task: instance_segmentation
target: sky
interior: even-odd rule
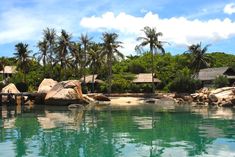
[[[14,45],[20,42],[29,44],[31,50],[35,53],[38,51],[36,46],[38,41],[42,39],[42,31],[46,28],[55,28],[58,33],[63,29],[72,34],[74,41],[79,41],[79,35],[87,33],[95,42],[101,42],[102,32],[116,32],[119,36],[118,40],[123,42],[121,52],[126,55],[137,55],[133,48],[139,43],[136,38],[144,35],[142,30],[146,25],[155,28],[158,32],[162,32],[163,36],[158,39],[170,43],[164,45],[165,50],[174,54],[180,54],[186,51],[188,46],[192,44],[196,44],[201,42],[203,46],[210,44],[207,52],[223,52],[235,54],[235,0],[169,0],[102,0],[98,1],[92,0],[0,0],[0,56],[12,57],[15,50]]]

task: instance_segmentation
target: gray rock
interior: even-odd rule
[[[63,81],[58,83],[52,87],[52,88],[47,94],[45,98],[45,104],[58,105],[62,105],[79,104],[88,104],[89,102],[85,99],[83,98],[80,81],[76,80],[70,80],[68,81]]]
[[[58,82],[52,79],[49,79],[45,78],[41,83],[38,88],[38,93],[46,93],[51,90],[54,85],[58,83]]]

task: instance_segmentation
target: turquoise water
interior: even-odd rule
[[[52,107],[38,106],[30,108],[28,107],[11,107],[1,106],[0,133],[0,156],[6,157],[17,156],[30,156],[71,157],[152,157],[163,156],[167,157],[202,156],[209,157],[214,156],[223,157],[230,157],[235,156],[235,113],[233,109],[204,109],[186,108],[181,106],[174,109],[164,109],[153,106],[125,107],[98,107],[83,111],[80,109],[69,109],[66,107]]]

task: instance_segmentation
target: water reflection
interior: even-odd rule
[[[234,109],[220,109],[190,108],[182,106],[173,107],[175,109],[152,105],[138,106],[130,108],[92,106],[89,110],[82,108],[76,107],[68,109],[67,107],[55,106],[38,106],[30,107],[18,106],[1,106],[0,152],[0,156],[7,156],[8,153],[14,156],[68,156],[91,157],[101,156],[104,157],[130,156],[147,156],[151,157],[156,156],[221,156],[230,156],[235,154],[235,130]]]

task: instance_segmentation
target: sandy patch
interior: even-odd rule
[[[133,106],[143,104],[145,101],[146,100],[140,97],[108,97],[111,99],[110,104],[110,105],[119,106]]]

